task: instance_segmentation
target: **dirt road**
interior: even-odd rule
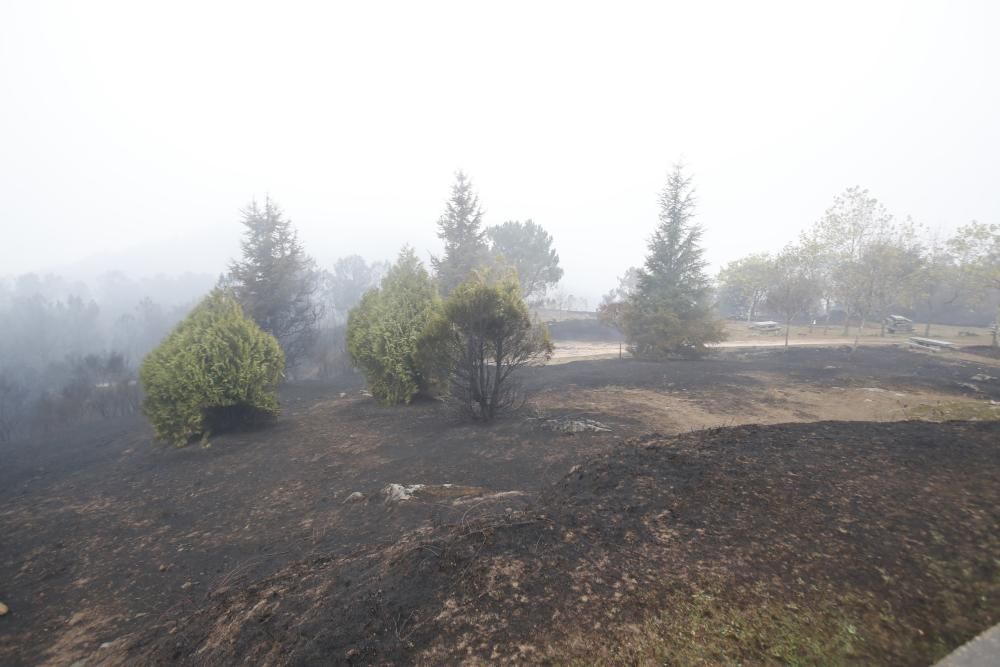
[[[556,341],[552,362],[557,363],[585,359],[616,358],[620,353],[624,356],[629,356],[624,346],[616,342],[572,341]],[[722,349],[747,348],[764,348],[783,347],[785,342],[783,337],[758,337],[736,340],[730,340],[710,345],[710,347]],[[790,339],[788,345],[796,347],[808,346],[823,347],[833,347],[853,344],[853,339],[837,338]],[[865,346],[902,344],[904,339],[888,337],[876,340],[866,339],[860,344]]]

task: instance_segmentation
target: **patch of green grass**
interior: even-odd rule
[[[763,599],[735,605],[714,592],[699,592],[628,631],[616,634],[615,639],[588,647],[588,655],[579,662],[567,660],[563,651],[555,651],[557,664],[700,665],[743,665],[747,664],[800,665],[836,665],[865,663],[859,651],[864,643],[860,623],[843,612],[835,600],[824,601],[821,605],[811,607]]]

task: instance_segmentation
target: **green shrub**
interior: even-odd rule
[[[371,394],[386,404],[409,403],[416,395],[429,390],[429,380],[416,355],[417,343],[426,326],[440,310],[441,304],[435,286],[428,273],[411,249],[405,248],[378,288],[366,293],[359,304],[350,311],[347,330],[347,349],[354,363],[364,374]]]
[[[279,408],[276,391],[284,365],[284,356],[276,339],[262,330],[244,314],[238,302],[223,290],[216,289],[199,304],[141,364],[140,377],[145,393],[143,411],[151,421],[157,437],[182,446],[198,436],[206,439],[211,431],[275,417]]]
[[[533,319],[523,299],[516,276],[507,276],[494,281],[484,272],[477,272],[455,289],[445,303],[441,314],[428,325],[419,344],[421,358],[426,360],[424,367],[433,369],[433,377],[447,379],[448,398],[467,416],[487,423],[504,411],[519,406],[525,399],[516,382],[516,375],[521,368],[543,363],[551,357],[553,346],[546,327]]]

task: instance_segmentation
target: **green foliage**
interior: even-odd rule
[[[229,274],[223,278],[223,284],[232,289],[247,315],[263,329],[278,339],[289,366],[293,367],[314,341],[318,322],[322,315],[322,307],[317,297],[319,286],[319,274],[313,261],[305,252],[290,221],[284,218],[281,209],[267,197],[262,209],[254,201],[243,212],[244,238],[242,242],[242,260],[231,265]]]
[[[547,329],[533,320],[521,296],[519,282],[511,275],[492,282],[483,272],[477,272],[455,290],[445,303],[442,314],[429,325],[420,343],[421,356],[437,377],[447,378],[449,396],[468,416],[488,422],[504,410],[517,406],[522,398],[514,381],[514,374],[522,367],[542,362],[551,356],[553,348]]]
[[[636,291],[638,287],[641,271],[638,267],[629,267],[623,275],[618,278],[618,285],[607,293],[603,295],[599,311],[600,313],[601,307],[612,307],[617,310],[619,306],[629,300]]]
[[[463,173],[459,171],[444,213],[438,221],[438,236],[444,241],[445,247],[443,257],[431,259],[441,293],[446,296],[475,271],[488,265],[489,261],[489,254],[485,239],[485,232],[482,227],[482,212],[477,194],[473,191],[471,182]]]
[[[219,424],[218,418],[236,414],[245,419],[276,415],[279,407],[275,389],[281,378],[285,358],[276,339],[263,331],[245,315],[236,299],[222,289],[216,289],[199,304],[141,364],[140,377],[145,393],[143,411],[151,421],[157,437],[181,446],[200,435],[204,438]]]
[[[949,243],[950,250],[956,258],[960,271],[972,281],[971,289],[986,298],[1000,296],[1000,224],[985,224],[974,221],[959,229]],[[1000,347],[998,336],[1000,328],[1000,301],[998,301],[994,321],[996,327],[993,331],[993,347]]]
[[[785,324],[785,350],[789,343],[789,325],[796,316],[809,312],[820,298],[821,290],[817,274],[812,265],[808,250],[796,245],[788,245],[774,260],[769,260],[768,277],[766,291],[768,306],[783,317]]]
[[[690,179],[684,175],[680,166],[675,166],[660,197],[660,222],[649,244],[649,253],[635,289],[622,310],[621,319],[631,352],[639,358],[664,358],[674,355],[692,356],[703,353],[706,343],[722,340],[724,335],[721,323],[714,317],[708,304],[709,282],[704,271],[706,265],[700,245],[701,229],[692,223],[695,203]]]
[[[428,379],[417,358],[417,342],[428,323],[440,310],[440,298],[428,273],[410,248],[403,248],[397,261],[388,272],[380,287],[366,293],[359,304],[349,314],[347,332],[347,349],[354,363],[364,374],[372,395],[387,404],[409,403],[418,393],[427,391],[429,387]]]
[[[866,664],[861,655],[864,648],[863,625],[844,610],[851,598],[844,596],[818,602],[808,607],[780,602],[763,596],[743,605],[725,599],[720,593],[699,592],[673,601],[668,611],[649,616],[625,637],[614,631],[596,643],[584,662],[567,661],[567,664],[692,665],[784,665],[793,666]]]
[[[486,234],[490,241],[492,254],[503,265],[510,266],[516,271],[523,299],[536,299],[542,297],[550,286],[555,285],[563,277],[563,271],[559,264],[559,256],[552,247],[552,237],[544,228],[530,220],[525,222],[511,221],[487,227]]]
[[[768,288],[771,282],[773,265],[771,257],[765,253],[757,253],[732,261],[720,270],[717,281],[719,290],[718,297],[721,307],[724,311],[744,316],[749,322],[757,317],[758,310],[768,296]]]

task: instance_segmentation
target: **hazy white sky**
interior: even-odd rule
[[[714,266],[752,251],[776,248],[820,216],[838,191],[854,184],[866,186],[896,214],[948,229],[974,218],[1000,222],[1000,2],[940,2],[437,3],[60,2],[0,0],[0,275],[71,266],[121,268],[134,272],[219,271],[236,248],[238,211],[251,197],[270,193],[294,220],[310,252],[323,264],[350,253],[385,259],[408,241],[425,256],[439,248],[435,227],[457,168],[471,174],[490,222],[531,218],[552,232],[566,272],[565,289],[595,300],[627,266],[639,263],[656,220],[656,195],[672,162],[682,158],[695,177],[708,256]]]

